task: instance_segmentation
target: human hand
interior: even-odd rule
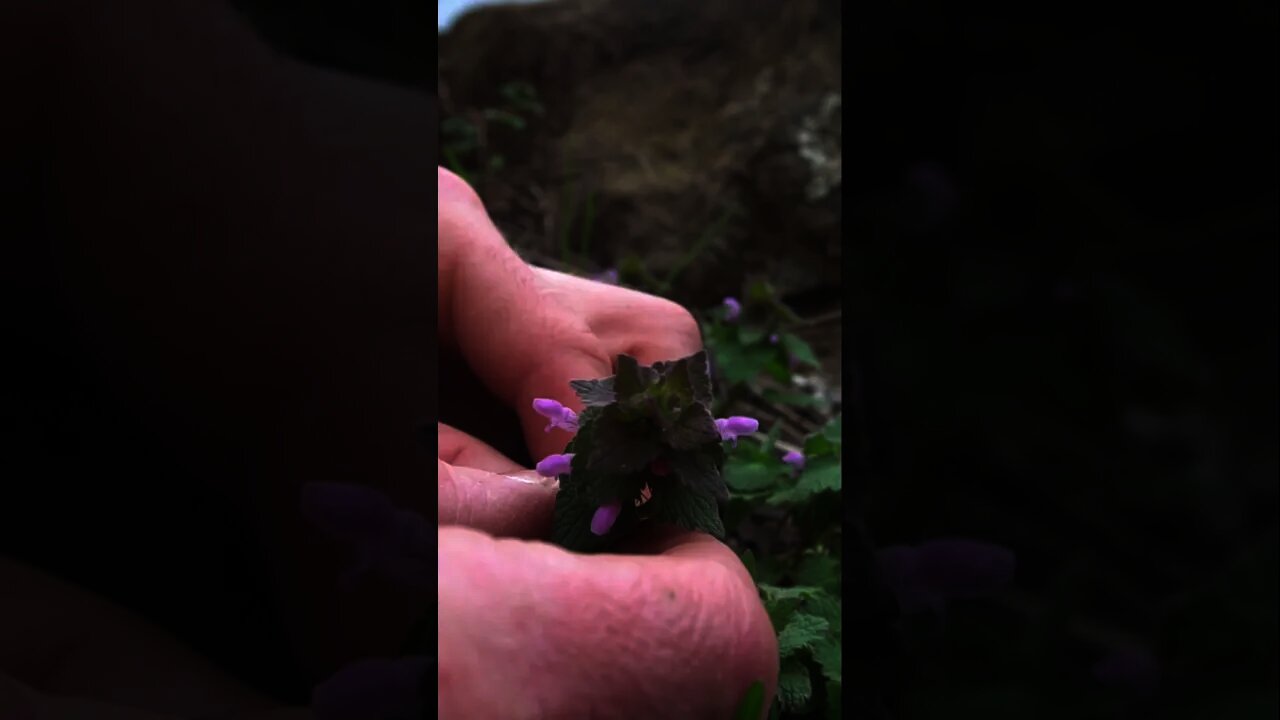
[[[613,555],[580,556],[534,540],[546,536],[554,506],[555,484],[523,469],[481,441],[439,424],[438,503],[438,663],[439,713],[446,717],[540,718],[729,717],[752,682],[762,681],[771,697],[778,673],[776,638],[749,574],[729,548],[705,534],[663,529]],[[487,218],[479,200],[459,179],[440,170],[440,322],[442,341],[454,343],[492,391],[519,411],[527,442],[536,457],[562,451],[569,437],[559,429],[546,432],[547,420],[531,410],[534,397],[550,397],[580,411],[579,400],[568,391],[568,380],[612,375],[612,357],[626,352],[645,364],[687,356],[701,347],[697,324],[682,307],[651,296],[527,266],[508,248]]]

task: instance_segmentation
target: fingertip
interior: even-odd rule
[[[555,478],[545,478],[532,471],[523,471],[501,474],[465,467],[449,465],[441,461],[438,465],[438,525],[462,525],[494,535],[528,538],[542,537],[549,531],[558,483]]]

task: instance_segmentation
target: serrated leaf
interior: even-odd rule
[[[624,401],[644,392],[656,377],[656,373],[653,369],[640,365],[634,357],[623,354],[617,357],[616,364],[616,372],[614,378],[614,390],[619,401]]]
[[[840,641],[829,636],[815,643],[811,649],[813,659],[822,669],[823,676],[835,683],[842,683],[842,647]]]
[[[720,467],[723,450],[717,444],[700,451],[673,454],[670,459],[672,471],[683,484],[695,493],[701,495],[709,495],[718,500],[727,500],[730,494],[721,475]]]
[[[646,470],[651,462],[661,454],[663,447],[654,434],[655,428],[645,419],[628,420],[620,406],[615,404],[601,409],[599,415],[588,427],[580,426],[579,437],[587,432],[591,442],[577,450],[573,463],[573,472],[583,478],[594,476],[634,474]]]
[[[602,407],[613,404],[616,400],[616,394],[613,387],[614,376],[594,380],[571,380],[569,384],[586,407]]]
[[[815,643],[824,637],[829,628],[828,622],[822,618],[802,612],[797,612],[790,619],[786,625],[778,635],[779,656],[785,658],[803,649],[812,650]]]
[[[738,461],[732,459],[726,463],[724,470],[724,479],[729,488],[737,492],[754,492],[774,487],[778,475],[777,470],[760,462]]]
[[[840,460],[832,457],[823,457],[813,462],[804,469],[796,486],[796,490],[810,495],[825,491],[840,491],[842,486],[842,472]]]
[[[719,512],[718,506],[713,496],[695,491],[681,482],[673,482],[663,485],[661,492],[655,490],[652,501],[656,506],[654,513],[655,519],[661,520],[691,531],[708,533],[718,538],[723,538],[725,530]]]
[[[822,553],[810,552],[803,555],[794,573],[796,582],[802,585],[819,587],[828,590],[839,587],[840,579],[840,565],[838,560],[830,555]]]
[[[735,720],[760,720],[764,708],[765,688],[763,682],[757,681],[750,686],[740,702],[734,716]]]
[[[713,401],[713,396],[708,356],[705,350],[676,361],[655,362],[653,368],[662,387],[662,395],[677,398],[682,406],[696,403],[706,405]]]
[[[792,599],[801,600],[820,596],[824,594],[822,589],[818,587],[799,586],[789,587],[780,587],[768,584],[760,584],[758,588],[766,603]]]
[[[602,541],[590,531],[590,523],[596,508],[579,492],[567,490],[563,482],[556,496],[551,537],[552,542],[568,550],[576,552],[585,552],[595,549],[601,545]]]
[[[792,712],[802,709],[810,700],[813,692],[809,670],[804,664],[794,659],[790,662],[784,662],[779,675],[778,686],[778,696],[779,702],[783,709]]]
[[[715,420],[708,409],[700,404],[692,404],[681,409],[680,413],[665,426],[662,431],[663,439],[667,445],[676,450],[689,450],[706,445],[720,443],[720,436],[715,424]]]
[[[791,617],[806,598],[819,596],[822,591],[818,588],[804,587],[782,588],[763,583],[758,585],[764,605],[775,630],[783,628],[789,623]]]
[[[789,333],[781,335],[781,341],[788,354],[798,361],[814,367],[819,366],[819,363],[810,345],[802,339],[795,335]]]

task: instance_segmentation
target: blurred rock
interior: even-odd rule
[[[440,40],[438,78],[443,114],[448,117],[499,105],[504,83],[528,82],[547,112],[520,132],[498,132],[486,139],[503,158],[502,168],[476,181],[492,215],[513,244],[540,256],[560,257],[565,237],[580,238],[587,196],[593,225],[586,260],[597,267],[619,266],[630,256],[642,257],[652,277],[680,273],[670,292],[677,300],[706,305],[740,289],[743,276],[766,273],[787,293],[839,285],[841,152],[840,3],[833,0],[711,0],[695,3],[672,0],[557,0],[542,3],[481,8],[459,19]]]

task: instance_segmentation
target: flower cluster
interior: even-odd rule
[[[540,415],[549,419],[551,423],[546,430],[556,427],[575,433],[579,426],[577,414],[556,400],[543,398],[533,400],[533,409]],[[739,437],[755,433],[759,427],[759,422],[752,418],[741,416],[715,419],[715,425],[722,441],[735,443]],[[598,536],[606,535],[617,520],[622,508],[620,500],[598,506],[592,518],[590,528],[592,533]],[[574,453],[550,454],[537,463],[536,472],[545,477],[557,477],[571,474]],[[660,477],[668,475],[671,471],[669,463],[664,458],[657,458],[651,464],[650,469],[653,475]],[[646,503],[652,492],[646,484],[647,495],[643,498]]]

